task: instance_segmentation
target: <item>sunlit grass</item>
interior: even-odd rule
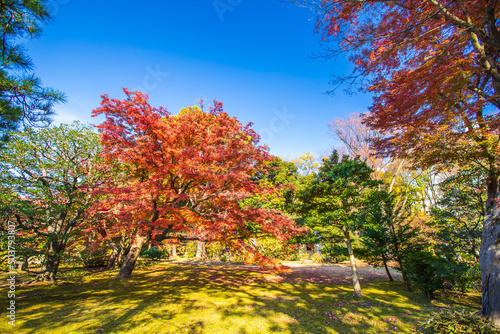
[[[7,324],[7,316],[0,324],[0,332],[13,333],[410,333],[418,321],[426,317],[432,310],[454,302],[451,298],[441,299],[430,302],[418,293],[410,292],[399,282],[377,281],[363,284],[364,298],[354,299],[350,285],[315,284],[303,282],[293,283],[275,283],[276,274],[267,274],[255,269],[247,270],[243,267],[232,266],[171,263],[160,263],[151,268],[135,271],[132,278],[127,280],[115,280],[116,271],[90,273],[83,277],[70,276],[55,286],[47,285],[19,286],[16,295],[16,326],[14,330]],[[477,294],[453,299],[463,305],[478,309],[480,300]]]

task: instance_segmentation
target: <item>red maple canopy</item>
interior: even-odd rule
[[[258,146],[259,136],[250,128],[251,124],[243,127],[237,119],[224,112],[219,101],[207,113],[196,107],[184,108],[176,115],[172,115],[163,108],[154,108],[147,103],[148,96],[139,92],[131,92],[124,90],[127,96],[126,100],[118,100],[103,96],[100,108],[93,110],[93,116],[104,114],[107,119],[98,127],[102,135],[103,167],[113,171],[98,192],[99,205],[95,208],[109,220],[106,228],[111,236],[113,232],[149,233],[151,241],[181,231],[203,235],[204,240],[218,240],[253,254],[246,258],[267,265],[269,261],[244,242],[248,238],[263,235],[272,235],[283,241],[300,232],[292,220],[286,218],[281,212],[243,206],[240,201],[249,197],[269,194],[273,189],[263,187],[252,179],[254,175],[262,171],[263,162],[270,159],[266,147]]]
[[[374,93],[374,101],[371,112],[366,121],[375,129],[383,132],[387,136],[378,142],[378,148],[386,154],[409,155],[416,160],[429,164],[438,164],[446,162],[494,155],[498,145],[498,113],[500,109],[500,78],[498,57],[500,49],[500,37],[497,20],[500,2],[480,0],[455,1],[441,0],[330,0],[318,2],[322,15],[318,19],[317,29],[325,39],[338,42],[334,47],[327,49],[325,54],[330,57],[345,52],[356,66],[355,73],[336,82],[347,82]]]

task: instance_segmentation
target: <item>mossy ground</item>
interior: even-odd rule
[[[171,262],[160,262],[146,269],[134,271],[132,278],[125,280],[115,280],[116,271],[100,271],[88,272],[83,276],[76,272],[66,272],[57,285],[44,284],[17,286],[16,297],[16,327],[12,328],[8,323],[5,310],[0,325],[0,332],[7,333],[230,333],[411,333],[418,322],[426,318],[433,310],[453,304],[474,309],[480,308],[480,297],[477,293],[459,297],[452,294],[445,296],[438,294],[438,299],[430,301],[417,292],[408,292],[401,282],[392,282],[381,280],[366,282],[362,285],[364,297],[358,299],[354,298],[350,284],[333,284],[302,282],[296,279],[292,282],[279,281],[276,274],[265,272],[255,267],[214,264]],[[8,299],[3,297],[2,309],[6,310]],[[0,279],[5,283],[7,275],[1,275]]]

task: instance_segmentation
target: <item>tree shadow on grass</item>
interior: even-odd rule
[[[346,284],[316,284],[295,279],[291,282],[276,282],[276,275],[251,266],[204,265],[197,263],[166,263],[150,269],[134,272],[132,279],[122,280],[113,279],[116,272],[99,272],[87,277],[81,283],[28,287],[21,290],[19,296],[19,321],[17,329],[24,333],[250,333],[272,333],[276,332],[295,333],[403,333],[409,330],[431,306],[423,297],[406,291],[401,283],[391,283],[383,281],[373,281],[363,285],[365,297],[357,299],[353,297],[351,287]]]

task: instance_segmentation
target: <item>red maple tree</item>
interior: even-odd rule
[[[241,206],[241,201],[249,196],[271,193],[273,189],[262,187],[252,177],[263,170],[263,162],[270,159],[266,147],[258,146],[259,137],[251,128],[251,124],[244,126],[236,119],[223,111],[222,103],[214,101],[214,105],[206,113],[197,107],[184,108],[176,115],[172,115],[163,108],[154,108],[147,103],[148,96],[139,92],[130,92],[124,88],[127,98],[123,100],[112,99],[103,95],[100,108],[93,110],[93,116],[104,114],[107,119],[98,127],[102,135],[103,167],[110,170],[110,176],[96,194],[100,204],[94,210],[105,218],[108,236],[125,231],[134,235],[132,246],[117,277],[123,278],[130,276],[141,249],[146,242],[163,240],[180,231],[203,234],[204,239],[221,241],[246,253],[247,260],[265,265],[276,265],[273,261],[261,255],[244,241],[257,235],[272,235],[283,241],[301,232],[292,221],[277,211]]]

